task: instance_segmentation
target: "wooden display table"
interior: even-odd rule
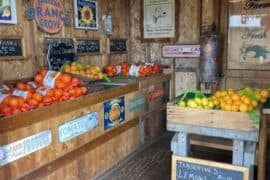
[[[233,165],[244,166],[250,168],[250,178],[253,179],[253,167],[255,164],[256,150],[256,146],[259,140],[259,126],[252,123],[246,113],[236,112],[230,112],[218,110],[209,110],[192,108],[180,107],[176,106],[175,101],[167,104],[167,130],[177,132],[172,141],[171,148],[174,154],[182,156],[190,156],[190,134],[205,136],[222,138],[231,139],[233,142],[233,159],[232,161]]]

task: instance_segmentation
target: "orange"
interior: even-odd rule
[[[231,111],[236,112],[239,110],[239,106],[235,105],[232,105],[231,107]]]
[[[48,71],[46,68],[41,68],[39,72],[40,75],[44,77]]]
[[[17,99],[17,97],[11,97],[9,100],[9,104],[11,107],[15,107],[19,105],[19,103]]]
[[[46,93],[46,96],[51,97],[54,95],[54,90],[52,89],[48,89]]]
[[[81,88],[82,94],[86,94],[88,90],[86,87],[82,86]]]
[[[231,97],[233,101],[236,101],[240,99],[239,95],[237,94],[233,94]]]
[[[22,106],[23,105],[25,101],[22,97],[18,97],[17,99],[19,107],[20,106]]]
[[[55,88],[60,89],[64,88],[66,85],[65,83],[60,81],[56,81],[55,86]]]
[[[239,107],[240,112],[247,112],[249,109],[248,105],[244,104],[241,104]]]
[[[266,90],[261,90],[260,94],[261,94],[262,97],[267,98],[269,94],[270,93]]]
[[[62,96],[63,92],[61,89],[55,89],[54,92],[54,97],[57,97],[58,98]]]
[[[239,100],[235,100],[234,102],[233,100],[233,104],[239,106],[243,103]]]
[[[77,97],[82,95],[82,92],[80,88],[78,87],[76,87],[75,90],[75,96]]]
[[[62,74],[60,77],[61,81],[67,84],[71,82],[71,76],[70,76],[67,74]]]
[[[32,96],[32,98],[39,102],[43,100],[43,96],[39,93],[34,93]]]
[[[251,104],[251,100],[247,97],[243,97],[242,99],[241,97],[242,102],[243,102],[248,105]]]
[[[39,74],[37,74],[34,79],[35,79],[36,82],[40,84],[41,82],[42,84],[43,78],[45,76],[43,76]]]
[[[33,107],[37,107],[39,103],[37,100],[33,99],[29,99],[28,101],[29,105]]]
[[[225,111],[231,111],[232,110],[232,106],[230,104],[226,104],[224,108]]]
[[[257,101],[253,100],[252,101],[251,103],[253,108],[256,108],[258,104]]]
[[[16,88],[22,90],[26,90],[26,84],[21,82],[19,82],[16,84]]]

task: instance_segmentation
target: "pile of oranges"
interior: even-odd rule
[[[35,82],[19,82],[14,85],[8,86],[4,91],[0,92],[0,114],[5,116],[20,112],[28,111],[40,107],[45,106],[66,100],[75,98],[83,95],[87,93],[88,89],[81,85],[81,80],[72,77],[66,74],[62,73],[58,74],[54,82],[53,87],[46,87],[44,84],[44,79],[49,70],[41,69],[35,77]],[[54,76],[57,72],[53,73]]]
[[[263,103],[266,102],[269,95],[269,91],[264,89],[254,89],[250,87],[247,87],[243,89],[238,91],[237,91],[231,88],[230,88],[225,91],[217,91],[212,95],[209,97],[195,97],[191,99],[185,100],[187,101],[183,100],[180,99],[176,104],[181,107],[201,108],[206,109],[220,109],[225,111],[242,112],[250,112],[255,109],[258,105]],[[198,94],[202,94],[201,92]]]
[[[260,89],[253,89],[249,87],[247,87],[241,91],[235,91],[234,89],[230,88],[226,91],[217,91],[209,98],[210,102],[211,100],[215,106],[220,108],[221,110],[237,112],[239,111],[242,112],[249,112],[251,111],[258,106],[259,103],[265,103],[270,93],[266,90]]]

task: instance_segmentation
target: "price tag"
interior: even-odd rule
[[[37,89],[36,88],[36,92],[40,93],[41,95],[46,96],[46,94],[49,89],[50,88],[40,87]]]
[[[32,81],[31,82],[27,82],[27,84],[31,85],[32,87],[36,89],[37,87],[38,89],[38,86],[36,82]]]
[[[119,65],[116,66],[117,72],[117,74],[121,74],[122,69],[123,68]]]
[[[8,86],[4,85],[1,85],[0,88],[0,92],[4,92],[10,90]]]
[[[13,93],[14,96],[19,96],[24,98],[25,100],[27,98],[28,92],[26,91],[18,90],[14,90]]]
[[[137,76],[139,71],[140,67],[135,65],[132,65],[130,66],[129,75],[133,76]]]
[[[60,72],[52,71],[48,71],[44,78],[43,82],[44,86],[51,88],[54,88],[55,81],[56,79],[60,74]]]

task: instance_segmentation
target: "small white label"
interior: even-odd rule
[[[0,102],[1,104],[3,100],[8,96],[10,95],[8,94],[4,94],[0,93]]]
[[[40,93],[41,95],[46,96],[46,94],[49,89],[44,87],[38,87],[40,88],[36,89],[36,92]]]
[[[119,65],[116,66],[117,72],[117,74],[121,74],[121,73],[122,69],[121,71],[122,67]]]
[[[52,140],[51,130],[46,130],[41,132],[12,143],[0,147],[0,165],[2,166],[14,161],[22,157],[26,156],[43,148],[51,144]]]
[[[132,65],[130,66],[129,75],[133,76],[137,76],[139,71],[140,67],[135,65]]]
[[[48,71],[44,78],[43,82],[44,86],[51,88],[54,88],[56,78],[60,75],[60,72],[52,71]]]
[[[25,100],[27,98],[28,92],[26,91],[18,90],[14,90],[13,93],[14,96],[19,96],[24,98]]]
[[[27,84],[31,85],[32,87],[36,89],[37,87],[38,89],[38,86],[36,82],[32,81],[31,82],[27,82]]]

